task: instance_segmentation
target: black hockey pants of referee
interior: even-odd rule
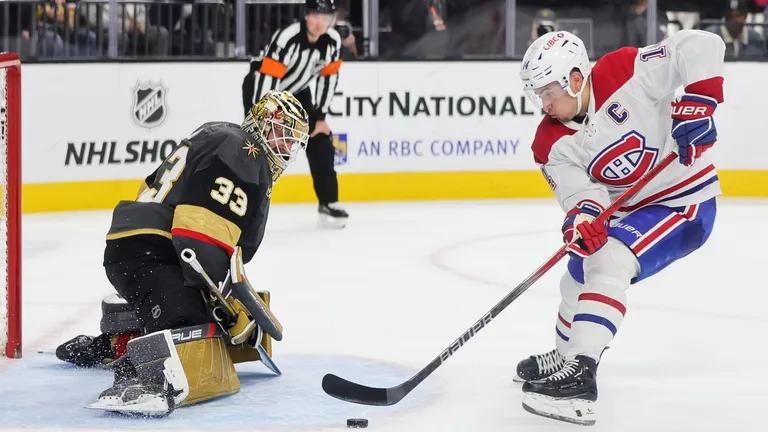
[[[334,162],[335,150],[332,143],[332,136],[324,134],[319,134],[309,138],[307,145],[306,154],[313,182],[314,189],[320,205],[324,205],[338,201],[338,187],[337,174],[334,167]],[[300,101],[307,112],[309,117],[309,124],[310,136],[317,122],[317,113],[312,102],[310,90],[306,89],[295,94],[296,98]]]

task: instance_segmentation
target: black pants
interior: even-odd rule
[[[206,323],[213,321],[199,289],[185,286],[181,267],[176,255],[176,251],[171,241],[160,236],[152,235],[138,235],[115,240],[108,240],[105,250],[104,265],[108,279],[118,292],[136,311],[139,322],[148,334],[156,331]]]
[[[337,174],[334,167],[334,160],[335,152],[330,135],[320,134],[308,139],[306,153],[314,188],[318,201],[322,205],[338,201],[338,185]],[[251,69],[244,79],[242,86],[242,95],[244,110],[246,114],[251,107],[254,91],[254,71],[258,70],[259,62],[251,63]],[[309,88],[298,92],[294,95],[301,103],[308,114],[310,135],[314,129],[317,122],[317,111],[314,106]]]
[[[334,167],[334,162],[335,150],[332,143],[332,135],[319,134],[309,138],[306,151],[307,158],[313,182],[314,189],[319,202],[322,205],[338,201],[338,185],[337,174]],[[310,136],[317,122],[317,112],[311,100],[311,94],[309,89],[305,89],[295,94],[296,98],[300,101],[307,112],[309,117],[309,124]]]

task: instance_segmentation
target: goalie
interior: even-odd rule
[[[264,235],[272,186],[299,152],[305,149],[308,136],[308,118],[300,103],[288,92],[270,91],[250,109],[242,125],[214,121],[200,126],[147,178],[135,201],[121,201],[114,210],[105,250],[104,265],[109,280],[119,294],[103,301],[102,335],[95,337],[79,336],[57,347],[57,358],[82,366],[109,364],[115,371],[114,385],[102,393],[90,408],[152,416],[168,415],[180,404],[191,404],[238,392],[240,384],[232,363],[261,359],[273,372],[280,373],[271,360],[271,339],[282,339],[282,327],[270,311],[268,292],[255,293],[243,272],[243,263],[251,260]]]

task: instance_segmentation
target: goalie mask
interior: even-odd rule
[[[270,91],[252,106],[241,126],[242,129],[252,135],[258,143],[265,143],[267,159],[272,173],[272,181],[276,182],[291,161],[295,158],[299,151],[305,149],[309,135],[308,115],[298,100],[291,93],[284,91]]]

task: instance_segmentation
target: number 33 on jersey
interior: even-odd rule
[[[242,246],[244,258],[250,259],[263,238],[272,180],[266,157],[262,152],[253,151],[253,146],[247,146],[252,138],[237,125],[221,122],[204,124],[181,144],[152,174],[147,177],[136,201],[122,201],[115,210],[108,240],[139,234],[156,234],[168,237],[182,235],[199,239],[216,245],[229,252],[236,246]]]

